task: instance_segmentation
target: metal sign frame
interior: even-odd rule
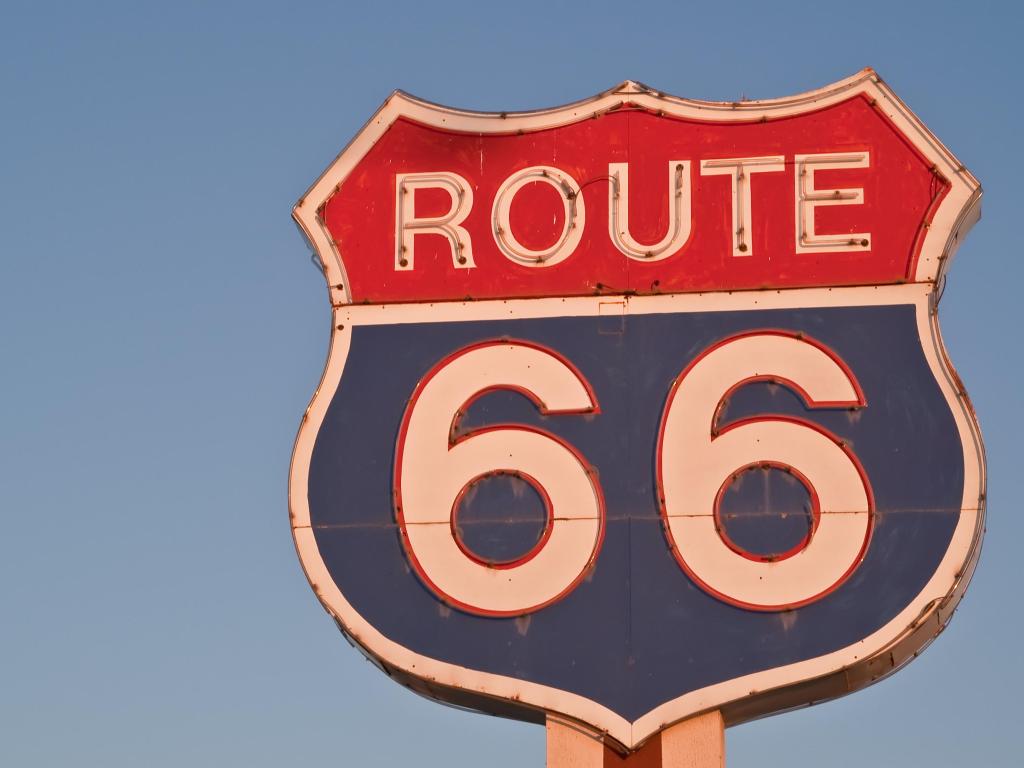
[[[871,69],[835,84],[785,99],[728,103],[694,101],[667,96],[630,80],[593,98],[563,107],[526,113],[485,114],[441,107],[396,91],[297,204],[293,214],[323,264],[333,310],[332,334],[326,369],[298,432],[290,472],[289,507],[296,550],[315,593],[349,640],[386,673],[416,691],[446,702],[539,721],[552,714],[588,724],[625,751],[635,750],[657,732],[699,713],[720,709],[728,725],[845,694],[887,676],[917,655],[945,626],[964,593],[978,558],[984,526],[985,474],[984,448],[970,402],[944,350],[937,320],[938,287],[963,236],[980,214],[980,185],[961,163],[934,137]],[[963,511],[945,558],[924,590],[889,623],[860,642],[826,655],[719,683],[665,703],[632,722],[584,697],[530,682],[454,665],[415,653],[384,636],[355,610],[331,579],[313,535],[306,490],[314,442],[346,365],[353,326],[553,316],[595,316],[605,313],[610,297],[622,303],[615,309],[629,316],[683,311],[716,312],[751,308],[751,294],[742,292],[457,301],[382,305],[353,303],[344,259],[319,213],[323,205],[392,124],[402,117],[445,130],[481,133],[532,131],[568,124],[612,110],[627,101],[647,109],[696,120],[731,121],[770,120],[820,109],[859,93],[868,98],[951,184],[921,238],[913,279],[902,285],[762,290],[754,302],[762,309],[877,305],[896,302],[913,304],[928,364],[953,414],[964,450]]]

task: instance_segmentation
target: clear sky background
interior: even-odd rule
[[[292,547],[286,508],[287,469],[295,430],[324,365],[330,318],[324,284],[289,216],[294,202],[395,87],[444,104],[495,111],[546,107],[586,97],[629,77],[682,96],[720,100],[782,96],[818,87],[871,65],[984,183],[983,218],[958,254],[940,310],[947,344],[976,404],[989,452],[989,532],[974,583],[948,630],[910,667],[875,687],[838,701],[729,730],[729,766],[1019,766],[1024,760],[1021,580],[1023,525],[1014,483],[1022,479],[1021,183],[1021,15],[1014,3],[622,2],[407,3],[395,1],[352,4],[164,3],[3,3],[0,9],[0,641],[0,764],[7,766],[543,766],[544,729],[441,707],[394,685],[346,644],[309,589]]]

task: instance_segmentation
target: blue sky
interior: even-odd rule
[[[0,17],[0,324],[3,355],[0,455],[3,532],[0,536],[0,764],[19,766],[368,766],[543,765],[544,729],[439,707],[391,683],[344,643],[304,580],[288,534],[286,471],[296,427],[321,372],[330,325],[324,285],[290,219],[291,205],[395,87],[447,105],[509,111],[561,104],[632,77],[681,96],[724,100],[779,96],[814,88],[872,65],[985,185],[983,218],[957,256],[940,310],[947,346],[972,395],[987,443],[990,475],[988,535],[977,576],[952,625],[922,657],[887,682],[839,701],[729,730],[729,766],[1013,766],[1024,752],[1018,705],[1024,674],[1018,649],[1021,517],[1012,493],[1024,427],[1021,399],[1019,209],[1020,11],[1008,3],[567,3],[404,3],[356,4],[164,3],[4,4]]]

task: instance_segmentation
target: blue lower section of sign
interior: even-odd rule
[[[928,582],[945,553],[959,517],[963,490],[963,453],[955,421],[924,357],[913,305],[890,306],[442,323],[355,327],[342,379],[317,438],[310,468],[308,498],[317,544],[333,579],[356,611],[392,640],[420,654],[465,667],[537,683],[583,695],[632,721],[666,701],[725,680],[823,655],[856,643],[894,618]],[[847,441],[862,463],[874,493],[876,508],[873,534],[863,563],[839,589],[806,607],[780,612],[756,612],[735,607],[710,596],[687,577],[669,550],[658,509],[655,468],[656,439],[666,399],[675,378],[702,351],[726,337],[756,329],[782,329],[805,333],[836,351],[860,382],[869,405],[862,410],[809,409],[787,388],[755,382],[733,394],[720,424],[755,415],[788,413],[815,422]],[[532,341],[553,349],[572,362],[594,387],[601,414],[542,417],[530,401],[512,392],[492,392],[474,403],[462,428],[507,422],[539,425],[577,447],[598,472],[607,507],[606,537],[591,574],[561,601],[523,618],[484,618],[449,608],[421,583],[408,561],[399,538],[393,500],[393,457],[402,416],[416,383],[443,358],[472,343],[504,338]],[[539,536],[537,500],[525,493],[521,522],[505,541],[467,498],[459,524],[486,526],[462,536],[466,544],[507,560],[533,545]],[[764,512],[766,491],[728,497],[728,511],[736,514],[735,538],[756,544],[757,532],[743,516],[744,497]],[[804,535],[792,520],[765,533],[767,551],[784,549]],[[514,515],[507,490],[498,485],[486,492]],[[804,493],[798,487],[778,493],[798,508]],[[743,481],[777,487],[777,480],[752,478]]]

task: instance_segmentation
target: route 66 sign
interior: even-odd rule
[[[558,716],[592,729],[624,753],[675,722],[715,709],[731,724],[843,694],[886,676],[917,654],[947,623],[973,572],[983,531],[985,475],[983,449],[971,406],[941,344],[936,310],[944,273],[964,233],[979,216],[980,185],[872,71],[822,89],[777,101],[714,103],[678,99],[630,81],[587,101],[538,112],[483,114],[441,107],[395,93],[299,202],[294,214],[324,267],[334,314],[327,368],[299,431],[291,469],[290,506],[296,549],[315,592],[350,641],[397,681],[441,701],[527,720]]]

